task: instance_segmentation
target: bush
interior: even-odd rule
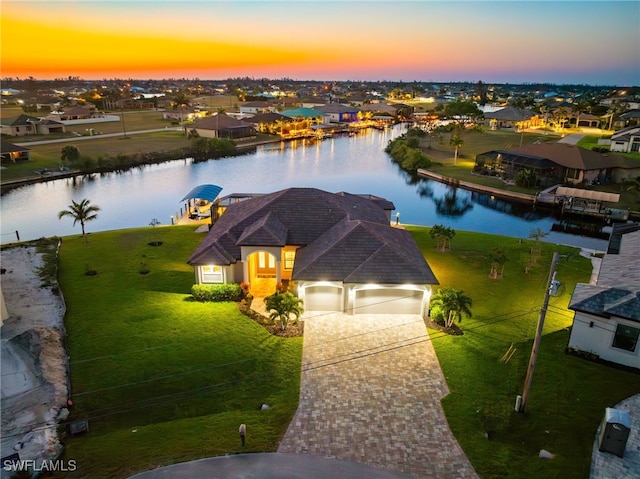
[[[203,302],[217,302],[232,301],[236,302],[242,300],[243,296],[244,296],[242,288],[237,284],[230,284],[225,283],[221,284],[209,284],[205,285],[201,284],[192,285],[191,293],[195,300]]]

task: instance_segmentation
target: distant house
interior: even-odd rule
[[[596,280],[589,284],[577,284],[570,300],[569,309],[574,310],[574,318],[568,345],[568,349],[591,354],[602,360],[640,369],[640,224],[619,224],[613,229],[607,253],[603,258]]]
[[[261,113],[245,119],[243,121],[256,125],[258,131],[262,133],[277,134],[282,134],[286,124],[294,120],[278,113],[272,112],[274,113]]]
[[[640,168],[635,160],[619,155],[599,153],[576,146],[562,143],[542,143],[506,150],[493,150],[477,155],[476,160],[475,171],[500,177],[506,180],[513,180],[521,169],[528,169],[533,171],[536,177],[536,186],[545,187],[561,183],[572,184],[589,183],[595,181],[602,183],[619,183],[633,177],[640,175]]]
[[[75,106],[73,107],[64,108],[62,112],[57,113],[53,113],[46,118],[56,121],[62,121],[85,120],[103,116],[98,112],[92,111],[81,107]]]
[[[426,314],[432,286],[438,282],[410,233],[390,225],[390,215],[395,206],[387,200],[369,195],[355,195],[347,193],[332,193],[312,188],[290,188],[265,195],[249,195],[245,200],[232,202],[215,222],[205,238],[187,261],[195,268],[196,283],[249,283],[253,289],[259,285],[270,294],[275,291],[277,283],[295,283],[295,290],[304,303],[305,311],[338,311],[350,313],[411,314]]]
[[[184,121],[192,120],[206,115],[198,109],[188,106],[189,107],[184,107],[173,109],[172,108],[164,110],[162,113],[162,118],[165,119]]]
[[[537,126],[539,123],[538,115],[534,112],[529,110],[517,108],[510,106],[491,112],[484,113],[484,125],[489,127],[493,130],[500,128],[511,128],[519,130],[529,128],[533,126]]]
[[[16,117],[0,119],[1,133],[10,136],[45,135],[55,133],[65,133],[65,125],[59,122],[46,118],[40,118],[34,117],[23,114]]]
[[[30,150],[27,148],[2,141],[0,144],[0,149],[1,163],[15,163],[30,160]]]
[[[252,101],[242,104],[239,108],[240,112],[243,116],[250,115],[255,115],[259,113],[263,113],[274,112],[275,108],[272,103],[265,101]]]
[[[290,118],[311,120],[318,123],[328,123],[331,116],[323,112],[314,108],[299,107],[301,108],[286,110],[280,112],[281,114]]]
[[[314,109],[329,115],[329,122],[334,123],[346,123],[353,122],[358,120],[358,108],[344,105],[337,103],[332,103],[315,107]]]
[[[624,121],[625,127],[632,126],[636,126],[640,125],[640,109],[633,109],[627,111],[619,116],[618,118]]]
[[[256,137],[256,129],[253,124],[242,120],[238,120],[223,114],[217,114],[212,116],[195,120],[189,127],[196,130],[199,136],[211,138],[224,138],[236,140],[239,139],[250,139]]]
[[[610,150],[613,152],[617,152],[636,153],[640,152],[640,126],[636,125],[625,128],[616,132],[611,136],[610,143]]]

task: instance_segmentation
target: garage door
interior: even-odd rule
[[[391,289],[372,289],[368,290],[361,290],[356,292],[355,305],[354,314],[420,314],[423,295],[423,291]]]
[[[311,286],[306,288],[305,289],[305,299],[303,307],[304,307],[305,311],[342,311],[342,288],[329,286]]]

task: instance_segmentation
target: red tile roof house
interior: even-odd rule
[[[343,193],[332,193],[312,188],[291,188],[268,194],[255,196],[230,205],[214,224],[204,240],[187,262],[195,268],[196,283],[250,283],[253,291],[256,283],[270,281],[267,294],[274,292],[277,282],[289,283],[292,290],[303,300],[305,311],[339,311],[351,314],[365,313],[386,314],[427,314],[432,285],[439,284],[409,231],[391,226],[390,215],[395,206],[388,201],[374,196]]]

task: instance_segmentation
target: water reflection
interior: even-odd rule
[[[233,193],[267,193],[290,187],[314,187],[333,192],[343,191],[372,194],[386,198],[393,202],[404,223],[426,225],[442,224],[456,229],[500,234],[526,238],[534,227],[549,233],[548,241],[603,249],[602,238],[586,238],[571,227],[555,228],[556,220],[549,211],[537,210],[528,205],[507,202],[407,174],[390,160],[384,149],[390,140],[403,133],[407,127],[399,126],[385,131],[372,130],[355,136],[335,137],[311,144],[301,141],[289,143],[280,142],[259,147],[249,154],[197,163],[187,158],[155,165],[146,165],[122,172],[60,180],[23,187],[11,191],[2,196],[2,242],[14,241],[16,236],[4,233],[19,230],[21,239],[26,240],[44,236],[77,234],[71,222],[57,221],[57,212],[67,208],[71,201],[86,198],[102,208],[97,220],[90,225],[89,232],[149,225],[151,218],[157,218],[165,225],[170,224],[170,216],[179,212],[179,200],[195,186],[206,182],[223,186],[222,196]]]

